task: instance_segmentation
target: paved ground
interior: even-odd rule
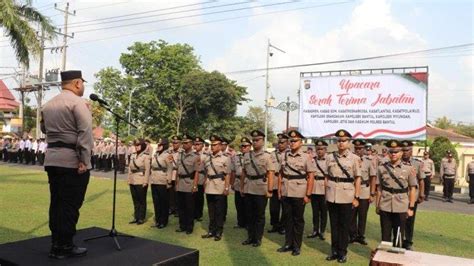
[[[423,203],[418,206],[418,210],[440,211],[447,212],[462,213],[467,214],[474,215],[474,204],[468,205],[467,203],[469,199],[468,195],[464,194],[454,194],[454,203],[448,203],[442,201],[442,193],[436,192],[431,192],[430,196],[429,201]],[[0,166],[4,166],[43,171],[43,167],[38,165],[32,166],[34,165],[11,164],[9,163],[0,162]],[[113,179],[113,171],[108,172],[96,171],[92,170],[92,176],[100,178],[104,178]],[[120,180],[125,180],[128,175],[118,173],[117,178]]]

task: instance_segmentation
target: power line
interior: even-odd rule
[[[128,24],[113,26],[93,29],[78,31],[74,33],[79,33],[96,31],[112,29],[117,28],[121,28],[141,25],[160,22],[181,19],[196,17],[198,17],[206,15],[210,15],[240,11],[250,9],[252,9],[256,7],[266,7],[295,3],[292,1],[288,2],[284,2],[268,4],[257,6],[231,9],[219,11],[210,12],[201,14],[190,15],[178,17],[163,19],[156,20],[143,22]]]
[[[268,69],[275,70],[297,68],[312,66],[325,65],[330,64],[343,63],[372,60],[385,58],[402,56],[423,53],[439,51],[453,49],[468,47],[474,45],[474,43],[466,43],[468,44],[463,44],[451,46],[421,50],[414,51],[389,54],[377,56],[358,58],[322,62],[303,64],[290,65],[284,66],[272,67]],[[233,71],[224,74],[238,74],[254,72],[265,71],[267,68],[256,68],[258,69],[253,69]]]
[[[326,4],[320,4],[316,5],[290,9],[281,10],[256,14],[239,16],[227,18],[211,20],[203,22],[186,24],[184,25],[175,26],[156,29],[125,34],[116,35],[103,38],[87,40],[70,43],[70,45],[100,41],[113,39],[126,37],[136,35],[146,34],[148,33],[157,32],[182,28],[193,26],[222,22],[240,19],[245,18],[276,14],[283,13],[291,12],[295,11],[312,9],[320,7],[336,5],[345,4],[351,1],[346,1],[344,2],[338,2]]]
[[[75,26],[71,26],[71,28],[78,27],[87,27],[96,25],[100,25],[112,23],[134,20],[147,18],[156,17],[175,14],[184,13],[195,11],[201,11],[207,9],[211,9],[229,6],[239,5],[247,3],[249,3],[249,1],[244,1],[246,2],[242,2],[227,4],[219,5],[207,7],[197,8],[185,10],[171,12],[158,14],[154,15],[150,15],[137,17],[128,18],[102,22],[98,23],[91,23],[93,24],[84,23],[87,25],[80,24]]]

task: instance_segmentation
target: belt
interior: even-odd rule
[[[133,173],[144,172],[144,171],[137,169],[139,170],[131,170],[133,169],[129,170]]]
[[[454,174],[444,174],[444,176],[448,177],[452,177],[456,175]]]
[[[383,190],[391,193],[392,194],[397,194],[406,193],[408,192],[408,188],[399,189],[389,188],[391,187],[382,186],[382,188]]]
[[[248,175],[250,176],[246,176],[251,180],[264,179],[265,179],[265,175],[258,175],[254,176]]]
[[[425,172],[424,171],[425,175],[430,175],[432,173],[430,172]]]
[[[153,167],[152,170],[157,171],[161,171],[166,172],[167,170],[168,169],[163,167],[161,168],[157,167]]]
[[[325,177],[323,176],[315,176],[315,178],[314,176],[315,180],[324,180]]]
[[[367,188],[369,185],[369,180],[362,180],[361,183],[361,185],[366,185]]]
[[[62,142],[51,142],[53,143],[48,143],[48,148],[66,148],[74,150],[76,150],[76,144],[69,144]]]
[[[223,174],[219,174],[215,175],[209,175],[208,178],[212,180],[212,179],[216,179],[219,178],[224,179],[225,175]]]
[[[283,179],[284,178],[285,178],[289,180],[304,179],[306,179],[306,175],[284,175]]]
[[[337,183],[341,182],[346,183],[350,183],[354,182],[354,178],[349,178],[339,177],[335,177],[329,176],[329,180],[333,181]]]
[[[193,180],[194,178],[194,173],[192,173],[188,175],[178,175],[180,179],[181,178],[189,178]]]

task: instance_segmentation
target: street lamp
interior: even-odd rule
[[[131,124],[131,101],[133,93],[139,88],[137,87],[133,88],[130,92],[129,96],[129,100],[128,117],[128,136],[130,136]]]
[[[286,122],[286,130],[288,133],[289,125],[289,113],[298,109],[299,105],[295,102],[291,102],[290,99],[290,97],[287,97],[287,101],[286,102],[282,102],[274,108],[283,111],[284,111],[287,113]]]

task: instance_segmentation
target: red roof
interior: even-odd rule
[[[2,80],[0,80],[0,110],[3,111],[14,111],[20,104],[16,102],[14,97]]]

